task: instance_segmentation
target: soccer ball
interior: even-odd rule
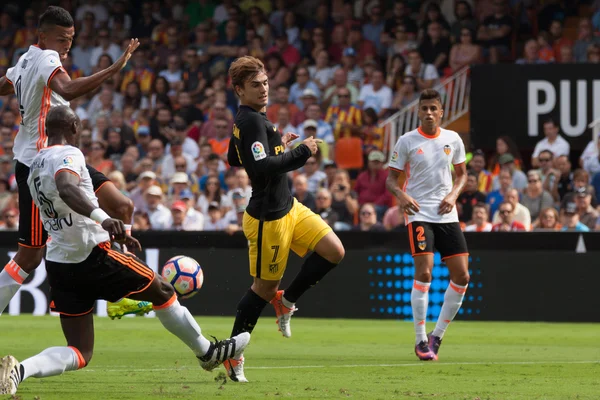
[[[167,261],[162,270],[162,277],[173,286],[179,298],[186,299],[195,295],[202,286],[204,278],[202,269],[198,262],[191,257],[183,256],[175,256]]]

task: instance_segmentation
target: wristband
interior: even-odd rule
[[[127,235],[131,236],[132,226],[131,224],[124,224],[125,230],[126,235]]]
[[[90,218],[98,223],[102,224],[105,220],[110,218],[110,216],[104,211],[100,208],[95,208],[90,215]]]

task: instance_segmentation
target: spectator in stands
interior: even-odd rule
[[[198,103],[200,99],[200,96],[207,84],[206,78],[208,74],[207,67],[201,63],[200,57],[204,55],[204,51],[191,46],[185,50],[185,65],[182,76],[183,84],[183,89],[190,94],[193,103]]]
[[[0,213],[7,209],[11,207],[12,198],[13,194],[10,191],[11,188],[9,182],[10,177],[0,178]],[[9,166],[11,163],[5,161],[7,157],[5,156],[0,156],[0,161],[3,167],[8,164]],[[15,190],[16,188],[16,182],[15,184]]]
[[[500,188],[492,191],[488,193],[486,200],[486,204],[488,204],[490,209],[490,216],[494,215],[500,204],[504,201],[508,191],[512,188],[512,171],[508,169],[503,169],[498,176],[498,180],[500,184]]]
[[[596,64],[600,63],[600,44],[592,44],[588,47],[587,52],[587,63],[591,63]]]
[[[111,41],[109,31],[106,29],[100,29],[96,36],[98,40],[98,45],[93,49],[91,53],[89,62],[92,67],[97,66],[99,60],[102,55],[106,54],[110,57],[112,61],[116,60],[120,57],[122,52],[119,46]]]
[[[337,95],[339,101],[338,105],[332,105],[327,110],[325,121],[333,127],[333,133],[336,140],[345,137],[350,137],[358,135],[360,132],[360,128],[362,125],[362,112],[359,108],[351,104],[350,100],[351,96],[350,92],[346,87],[338,88]]]
[[[218,177],[214,176],[211,176],[206,179],[206,183],[204,188],[198,199],[196,206],[197,209],[204,214],[207,215],[208,211],[208,207],[210,203],[215,202],[217,203],[222,211],[226,211],[232,206],[228,202],[227,197],[223,195],[221,183]]]
[[[592,139],[588,144],[584,150],[579,160],[579,165],[585,169],[592,176],[600,172],[600,140],[595,141]]]
[[[329,189],[332,196],[332,208],[338,216],[338,230],[349,230],[354,223],[354,216],[357,214],[359,206],[358,201],[358,196],[356,192],[352,190],[351,186],[350,177],[347,171],[341,169],[336,172]],[[340,226],[340,224],[345,224],[344,226]]]
[[[284,33],[275,36],[275,45],[268,50],[268,53],[276,53],[280,54],[287,67],[291,69],[295,68],[301,61],[301,57],[300,53],[296,47],[288,41],[288,34]]]
[[[159,76],[164,77],[169,83],[170,90],[168,94],[171,96],[175,95],[177,91],[181,90],[183,87],[182,76],[183,72],[181,68],[180,60],[178,56],[174,54],[168,56],[167,61],[167,69],[164,69],[159,72]]]
[[[173,137],[169,145],[169,149],[168,153],[164,157],[161,164],[161,177],[164,181],[168,181],[172,177],[176,170],[175,167],[175,158],[179,157],[183,157],[186,159],[187,167],[187,173],[192,174],[196,169],[196,165],[193,157],[183,152],[183,142],[180,137]]]
[[[87,163],[99,171],[106,175],[113,169],[113,162],[105,158],[107,148],[105,143],[100,141],[94,141],[91,148],[91,152],[88,156]]]
[[[275,119],[276,123],[274,125],[281,133],[283,135],[287,133],[292,133],[296,134],[300,136],[299,132],[296,127],[291,124],[291,117],[289,109],[286,107],[280,107],[277,113],[277,118]],[[288,150],[286,147],[286,151]]]
[[[512,232],[527,231],[526,227],[520,222],[514,219],[514,208],[512,202],[506,201],[500,205],[498,213],[499,217],[497,222],[493,225],[492,230],[494,232]]]
[[[564,231],[589,232],[590,228],[579,220],[579,216],[577,204],[574,202],[566,202],[561,211],[562,228],[559,230]]]
[[[489,58],[489,62],[493,64],[497,63],[503,58],[509,57],[510,53],[510,43],[513,26],[513,20],[511,16],[507,14],[507,6],[505,0],[494,0],[494,13],[490,16],[484,19],[478,30],[477,39],[483,43],[485,50],[484,55]]]
[[[555,182],[551,192],[556,203],[559,203],[567,193],[573,191],[573,173],[571,169],[571,162],[567,156],[563,155],[556,158],[555,165],[557,171],[552,174],[559,174],[555,180]]]
[[[469,171],[468,174],[467,182],[463,191],[458,197],[456,203],[459,216],[459,221],[468,222],[472,220],[473,207],[477,204],[486,202],[486,195],[478,190],[478,174],[473,171]]]
[[[420,91],[431,88],[438,83],[439,75],[435,66],[431,64],[425,64],[418,50],[411,50],[408,55],[408,64],[405,71],[405,75],[414,77],[417,82],[417,89]]]
[[[502,155],[498,158],[498,162],[503,169],[506,168],[511,170],[512,176],[512,187],[520,191],[527,187],[527,176],[521,170],[517,169],[516,164],[514,158],[511,154],[507,153]],[[500,189],[500,183],[497,175],[493,180],[493,189]]]
[[[293,180],[293,193],[295,198],[302,204],[314,212],[316,209],[316,201],[315,197],[309,190],[307,177],[303,174],[298,174]],[[312,162],[316,163],[316,160],[312,160]]]
[[[538,160],[540,168],[538,170],[542,178],[542,182],[543,190],[547,191],[551,193],[555,181],[560,174],[558,171],[553,168],[554,154],[549,150],[542,150],[538,156]]]
[[[517,60],[516,63],[521,65],[530,64],[543,64],[547,61],[541,60],[539,54],[540,48],[537,39],[529,39],[525,44],[523,52],[523,57]]]
[[[316,138],[321,140],[328,145],[329,149],[328,148],[327,154],[323,154],[324,158],[328,159],[332,159],[335,138],[334,137],[331,125],[322,119],[322,114],[321,109],[318,105],[314,104],[308,106],[305,112],[307,119],[305,123],[310,120],[316,121],[317,125]],[[301,135],[301,140],[305,139],[305,135]],[[306,125],[302,126],[306,129]]]
[[[448,39],[447,35],[443,35],[443,28],[441,23],[437,21],[433,21],[428,24],[426,33],[420,46],[419,47],[419,51],[422,56],[425,63],[434,65],[437,69],[439,75],[444,75],[444,70],[448,65],[451,46],[450,40]]]
[[[499,158],[504,154],[508,154],[512,155],[517,169],[521,170],[523,165],[519,150],[516,144],[513,139],[507,136],[500,136],[496,141],[496,152],[493,156],[490,161],[489,168],[488,168],[494,177],[497,176],[501,169],[501,165],[499,162]]]
[[[392,107],[392,112],[398,111],[406,107],[410,104],[418,100],[420,94],[417,90],[417,84],[416,79],[412,76],[404,76],[403,79],[402,84],[393,99],[391,109]]]
[[[531,170],[527,172],[528,184],[522,194],[520,202],[523,205],[529,210],[531,219],[535,221],[539,217],[541,210],[553,206],[554,202],[551,194],[547,191],[543,189],[542,182],[542,177],[539,170]]]
[[[488,207],[483,203],[478,203],[473,206],[472,213],[472,220],[470,220],[471,223],[464,228],[464,232],[488,232],[492,231],[493,225],[489,222]]]
[[[12,44],[17,30],[17,26],[13,23],[11,15],[6,11],[2,11],[0,14],[0,48],[10,48]]]
[[[429,26],[433,23],[439,23],[443,29],[443,33],[444,37],[448,37],[450,30],[450,26],[445,17],[442,13],[439,5],[432,2],[423,6],[425,7],[420,10],[424,11],[424,15],[423,20],[421,24],[419,32],[419,36],[422,40],[426,37]]]
[[[147,156],[153,163],[152,170],[156,172],[161,168],[163,161],[165,157],[165,153],[163,143],[160,139],[152,139],[148,145],[148,149]]]
[[[381,40],[381,37],[384,31],[385,22],[382,18],[382,10],[380,6],[376,5],[372,7],[368,16],[368,21],[362,25],[362,36],[367,40],[373,43],[375,46],[379,55],[383,55],[385,49],[383,44]]]
[[[355,226],[353,230],[364,232],[384,232],[385,230],[384,226],[380,223],[378,221],[376,209],[376,206],[371,203],[366,203],[361,206],[359,214],[359,223]]]
[[[351,47],[346,47],[342,53],[342,58],[340,66],[335,70],[340,69],[346,71],[347,80],[348,82],[358,88],[361,83],[364,79],[364,72],[362,68],[358,65],[357,57],[357,53],[355,49]]]
[[[563,155],[568,157],[570,154],[570,145],[559,133],[559,125],[551,118],[543,122],[543,130],[545,137],[536,144],[532,157],[532,167],[540,167],[538,158],[541,151],[544,150],[548,150],[552,152],[555,158]]]
[[[587,226],[590,230],[594,230],[599,214],[592,206],[592,193],[585,186],[576,189],[574,196],[577,208],[577,212],[579,216],[579,221],[583,224]]]
[[[144,211],[136,210],[133,215],[133,219],[132,230],[136,232],[143,231],[151,230],[151,226],[148,214]]]
[[[152,230],[164,230],[168,229],[171,216],[169,209],[163,204],[163,194],[161,188],[156,185],[149,187],[145,192],[144,196],[145,202],[145,210],[148,214]]]
[[[579,19],[578,32],[578,38],[575,43],[573,49],[573,54],[576,62],[583,63],[587,61],[587,51],[589,46],[593,44],[600,44],[600,37],[594,36],[592,23],[589,17],[583,17]]]
[[[231,130],[229,130],[229,122],[225,119],[215,119],[213,121],[216,133],[215,138],[208,139],[208,142],[211,146],[213,154],[217,154],[225,163],[227,160],[227,155],[231,133]]]
[[[573,47],[570,47],[564,46],[560,48],[561,54],[559,63],[564,64],[571,64],[576,62],[576,60],[573,51]]]
[[[358,200],[359,204],[363,205],[367,203],[372,203],[377,211],[378,219],[381,219],[386,209],[392,205],[392,199],[390,194],[385,187],[385,183],[388,173],[383,167],[385,160],[385,156],[381,151],[375,150],[368,154],[368,166],[367,170],[359,174],[356,181],[355,190],[358,196]]]
[[[559,215],[557,210],[553,207],[549,207],[544,209],[540,212],[539,217],[532,225],[534,231],[556,231],[560,230],[561,226],[559,222]]]
[[[385,81],[383,71],[379,70],[375,70],[371,76],[372,83],[363,86],[360,91],[358,104],[362,109],[373,108],[376,112],[378,117],[380,118],[387,114],[392,104],[393,94],[391,89],[385,85]]]
[[[311,156],[307,161],[303,169],[303,172],[307,180],[307,190],[315,196],[317,191],[321,186],[322,188],[327,177],[324,172],[320,170],[321,162],[320,155],[318,152],[316,156]]]
[[[272,121],[277,119],[279,109],[284,107],[288,109],[290,116],[291,122],[300,109],[293,103],[289,102],[289,90],[287,86],[281,85],[276,88],[276,90],[273,103],[267,107],[267,118]]]
[[[453,73],[454,73],[466,66],[470,66],[481,62],[483,58],[482,49],[480,45],[474,42],[474,31],[463,27],[459,33],[460,36],[457,42],[452,47],[450,52],[449,65]]]
[[[146,208],[144,196],[149,187],[157,185],[156,178],[156,174],[151,171],[145,171],[140,173],[137,179],[137,186],[131,190],[129,197],[133,202],[135,210],[145,210]]]
[[[384,228],[388,231],[392,231],[397,230],[404,227],[405,223],[404,212],[399,206],[395,205],[387,210],[384,215],[382,221]]]
[[[563,36],[563,22],[556,19],[551,22],[549,30],[550,34],[550,42],[552,45],[554,52],[555,59],[557,62],[561,62],[561,51],[562,47],[573,47],[573,41]]]
[[[10,207],[6,209],[2,212],[2,217],[3,223],[0,227],[0,231],[17,231],[19,227],[19,212],[17,208]]]
[[[363,122],[362,131],[364,156],[368,159],[369,154],[374,151],[377,151],[383,154],[385,134],[384,128],[379,126],[379,120],[374,109],[368,108],[363,111]]]
[[[461,35],[464,34],[465,29],[472,33],[477,30],[477,22],[473,16],[472,5],[470,1],[463,1],[446,2],[445,4],[450,3],[454,3],[454,15],[455,19],[453,22],[447,21],[451,23],[450,34],[450,39],[452,43],[461,42]],[[453,16],[449,14],[444,14],[451,18]],[[474,39],[474,34],[472,34],[470,38]]]
[[[335,210],[332,209],[332,196],[330,191],[326,188],[321,188],[317,191],[316,198],[316,213],[320,215],[325,222],[331,227],[335,229],[339,218]]]
[[[390,42],[387,53],[388,62],[387,69],[390,70],[392,66],[391,61],[396,55],[400,55],[403,59],[407,57],[410,51],[418,48],[418,43],[410,37],[405,25],[399,25],[395,27],[394,36]]]
[[[483,151],[479,149],[473,152],[472,158],[468,165],[469,169],[474,172],[477,176],[478,184],[478,191],[486,195],[492,190],[492,177],[490,172],[485,169],[485,155]]]
[[[185,215],[187,208],[185,203],[181,201],[175,201],[171,207],[171,218],[167,229],[170,230],[180,231],[189,230],[193,229],[186,229],[185,224],[184,226]]]
[[[522,224],[525,228],[525,230],[529,230],[531,226],[531,215],[528,209],[523,205],[519,203],[519,192],[514,188],[508,190],[504,199],[504,203],[509,202],[512,206],[512,218],[516,221]],[[492,223],[496,224],[501,222],[501,214],[500,209],[493,215]]]
[[[333,76],[333,84],[325,91],[323,101],[322,103],[324,107],[336,106],[339,105],[339,99],[338,94],[341,89],[347,89],[350,94],[349,100],[351,104],[357,104],[359,92],[356,86],[348,82],[348,75],[344,68],[339,68],[334,71]]]
[[[388,36],[393,36],[395,29],[399,26],[405,26],[407,33],[414,38],[417,34],[418,30],[417,25],[410,15],[411,11],[408,5],[401,1],[394,2],[394,4],[392,12],[392,16],[386,21],[385,26],[385,31]]]
[[[309,70],[305,67],[301,67],[296,70],[296,82],[291,86],[290,91],[289,98],[289,102],[294,104],[301,110],[305,110],[304,105],[302,101],[302,97],[309,96],[314,96],[317,100],[320,96],[320,91],[317,85],[313,81],[309,80]],[[309,89],[312,91],[305,91]]]
[[[200,141],[203,143],[207,142],[217,136],[217,130],[215,124],[217,120],[225,120],[227,123],[227,128],[228,132],[231,132],[233,128],[233,121],[229,117],[226,105],[224,102],[215,102],[211,107],[209,111],[207,121],[203,123],[200,133]]]
[[[282,56],[275,52],[268,54],[265,58],[265,66],[267,70],[267,75],[269,78],[269,84],[271,89],[276,89],[276,90],[280,87],[285,87],[289,81],[291,76],[290,68],[286,65],[281,57]],[[287,103],[287,97],[286,100]]]
[[[206,231],[223,231],[227,226],[227,221],[223,218],[223,214],[220,206],[218,202],[211,202],[208,207],[208,218],[204,221],[204,225],[203,229]]]
[[[315,65],[311,65],[308,69],[312,80],[318,87],[323,94],[327,88],[332,85],[333,81],[333,69],[329,65],[329,55],[327,50],[323,49],[318,52],[316,59]]]
[[[386,81],[386,85],[391,88],[395,94],[403,85],[403,80],[405,76],[404,72],[406,68],[406,61],[404,56],[400,54],[396,54],[389,58],[388,58],[386,70],[387,70]]]

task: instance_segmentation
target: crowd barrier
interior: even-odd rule
[[[600,279],[600,233],[579,233],[529,232],[525,233],[466,233],[470,254],[471,281],[458,319],[469,320],[598,322],[600,318],[600,298],[597,284]],[[343,262],[300,300],[298,316],[324,318],[411,319],[410,296],[414,267],[408,244],[407,235],[403,232],[377,233],[339,232],[346,249],[346,256]],[[195,315],[216,315],[233,316],[238,302],[253,281],[248,272],[247,242],[242,234],[229,235],[215,232],[143,232],[136,234],[144,248],[139,255],[156,272],[171,257],[182,254],[192,257],[202,265],[205,277],[204,286],[195,297],[181,302]],[[48,314],[48,287],[45,268],[38,268],[26,282],[8,307],[7,314],[32,313],[36,315]],[[448,282],[448,272],[436,252],[430,296],[429,318],[437,318]],[[3,266],[16,251],[17,234],[2,232],[0,236],[0,262]],[[283,282],[283,289],[291,281],[301,266],[302,260],[292,255]],[[100,300],[95,313],[105,316],[104,303]],[[269,306],[264,315],[274,313]]]

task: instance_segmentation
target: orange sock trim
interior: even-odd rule
[[[72,346],[67,346],[74,351],[77,357],[78,364],[78,368],[76,369],[81,369],[85,367],[87,364],[84,358],[81,353],[77,348]]]
[[[176,300],[177,302],[177,298],[176,294],[173,294],[173,295],[168,301],[161,305],[153,305],[153,309],[156,310],[161,310],[167,308],[173,304]]]
[[[460,294],[465,294],[467,287],[461,287],[451,281],[450,280],[449,286],[455,291]]]
[[[25,278],[21,277],[19,273],[21,269],[18,264],[11,259],[6,265],[4,269],[5,269],[9,276],[19,284],[23,283]]]
[[[426,293],[429,291],[430,287],[429,285],[422,285],[416,282],[418,281],[414,280],[413,284],[413,288],[420,291],[424,293]]]

